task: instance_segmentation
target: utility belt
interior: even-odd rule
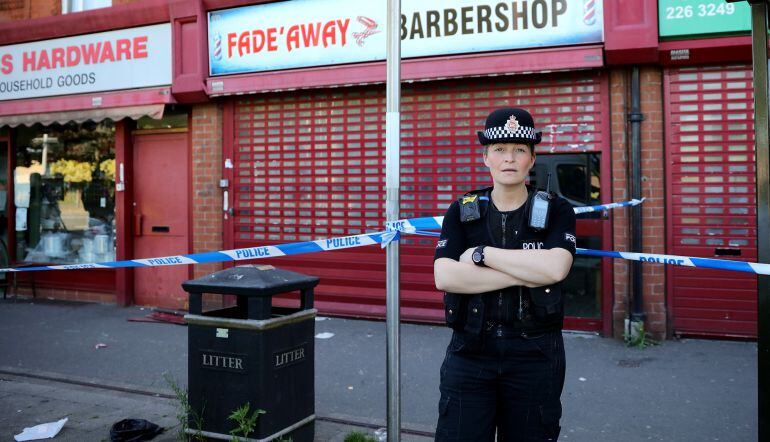
[[[519,327],[505,324],[494,321],[485,321],[482,333],[483,334],[489,337],[502,338],[523,338],[527,339],[539,337],[550,332],[558,330],[556,329],[558,328],[541,326]]]
[[[522,331],[560,329],[563,323],[563,299],[561,285],[556,284],[548,286],[529,288],[530,302],[530,310],[533,320],[527,323],[514,321],[504,323],[499,321],[493,322],[486,310],[483,294],[473,295],[465,295],[447,292],[444,296],[445,312],[445,319],[448,326],[454,330],[469,333],[475,335],[479,335],[484,332],[490,323],[512,330],[518,330]]]

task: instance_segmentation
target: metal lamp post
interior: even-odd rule
[[[400,14],[400,0],[387,0],[387,45],[386,62],[387,70],[386,93],[386,220],[390,222],[398,220],[400,212],[400,36],[399,30]],[[391,442],[400,440],[400,355],[399,265],[399,241],[391,241],[386,247],[386,282],[387,374],[387,440]]]

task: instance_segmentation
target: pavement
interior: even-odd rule
[[[180,404],[167,379],[184,388],[187,384],[187,327],[170,323],[128,322],[129,318],[145,318],[152,310],[137,307],[121,308],[110,305],[19,298],[0,300],[0,442],[9,441],[27,427],[68,417],[68,421],[53,441],[107,441],[112,424],[126,418],[146,419],[167,429],[156,441],[178,440]],[[560,440],[601,442],[632,441],[757,441],[757,347],[755,342],[684,339],[671,340],[643,349],[626,347],[622,342],[585,333],[565,332],[567,376],[562,398],[564,410]],[[385,322],[321,317],[316,318],[315,403],[315,441],[341,441],[353,430],[370,434],[386,425]],[[437,415],[439,370],[451,332],[443,326],[401,324],[401,441],[432,441]]]

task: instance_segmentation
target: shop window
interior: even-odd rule
[[[600,154],[557,154],[555,155],[539,155],[534,166],[530,171],[528,184],[537,189],[544,189],[548,187],[562,196],[575,206],[593,205],[600,204]],[[548,183],[550,178],[550,187]]]
[[[114,126],[108,120],[98,124],[92,122],[45,126],[20,127],[15,130],[14,142],[16,162],[14,172],[14,196],[16,236],[16,257],[20,260],[61,264],[111,261],[115,260],[115,193],[115,175]]]
[[[112,0],[62,0],[62,14],[66,14],[70,13],[79,12],[95,9],[103,8],[112,6]]]
[[[8,142],[6,136],[6,132],[3,128],[0,132],[0,266],[7,267],[9,264],[10,256],[7,249],[8,239],[7,235],[8,215],[8,199],[7,195],[8,181],[7,159],[8,151]],[[4,281],[7,275],[0,275],[0,281]]]
[[[557,174],[559,185],[563,195],[568,198],[585,203],[587,203],[589,199],[587,184],[587,175],[586,166],[570,164],[568,165],[557,165]]]

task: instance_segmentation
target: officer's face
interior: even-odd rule
[[[535,156],[528,145],[520,143],[499,143],[490,145],[487,148],[484,155],[484,163],[489,169],[495,184],[506,185],[516,185],[524,182],[535,162]]]

